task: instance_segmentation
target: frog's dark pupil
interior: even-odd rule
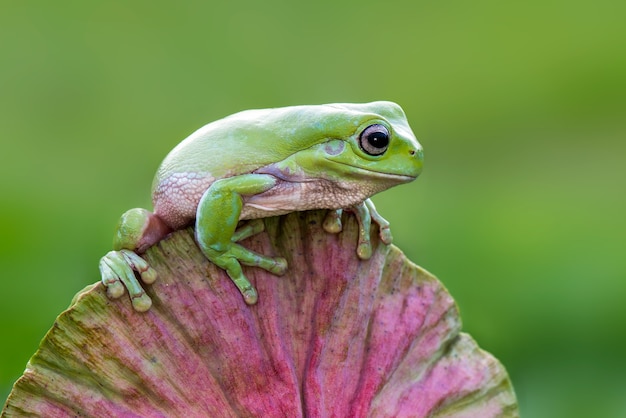
[[[390,141],[388,129],[384,126],[379,124],[374,124],[367,127],[361,134],[359,140],[359,144],[362,150],[369,155],[374,156],[380,156],[386,151]]]
[[[371,133],[368,139],[370,144],[374,147],[377,148],[383,148],[387,146],[389,142],[389,139],[387,134],[383,132],[375,132]]]

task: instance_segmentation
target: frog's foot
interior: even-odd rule
[[[242,295],[246,304],[251,305],[256,304],[258,298],[258,294],[256,290],[243,273],[241,264],[249,266],[259,267],[275,275],[283,275],[286,271],[288,266],[286,259],[279,257],[269,257],[253,252],[238,244],[232,243],[228,250],[220,254],[210,249],[207,253],[208,259],[225,271],[236,286]]]
[[[373,220],[379,227],[379,237],[384,244],[389,245],[393,241],[388,221],[383,218],[376,210],[374,204],[367,198],[364,202],[348,209],[355,214],[359,227],[359,234],[357,248],[357,254],[359,258],[365,260],[370,258],[372,254],[372,248],[370,238],[371,224]],[[340,232],[342,228],[341,221],[341,210],[329,211],[325,218],[323,226],[326,231],[332,233]]]
[[[104,256],[100,261],[100,269],[103,283],[107,289],[107,295],[111,298],[118,298],[123,295],[126,287],[130,295],[133,307],[136,311],[143,312],[148,310],[153,303],[142,287],[135,276],[134,271],[138,272],[143,282],[147,284],[153,283],[157,277],[156,271],[149,266],[146,261],[132,251],[125,249],[117,251],[111,251]]]

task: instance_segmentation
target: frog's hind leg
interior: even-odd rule
[[[157,277],[156,272],[138,255],[159,241],[171,231],[159,217],[144,209],[137,208],[128,211],[122,215],[118,224],[114,239],[113,251],[106,254],[100,261],[100,270],[103,283],[107,289],[108,297],[117,298],[123,295],[126,289],[128,290],[134,309],[138,311],[147,311],[151,306],[152,302],[138,281],[134,272],[138,273],[144,283],[149,284],[154,282]]]

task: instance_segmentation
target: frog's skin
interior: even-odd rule
[[[127,287],[136,311],[147,311],[152,303],[134,275],[136,270],[144,283],[153,283],[157,273],[138,255],[171,232],[194,224],[196,241],[206,257],[226,272],[240,291],[247,304],[255,304],[258,297],[255,289],[243,274],[241,264],[260,267],[279,276],[287,270],[286,259],[279,257],[273,258],[254,253],[237,242],[263,230],[262,218],[311,209],[330,209],[323,228],[337,234],[341,229],[341,210],[346,209],[354,212],[360,225],[360,234],[356,250],[358,257],[368,259],[372,252],[369,239],[371,220],[378,224],[381,240],[388,245],[392,240],[388,222],[377,213],[369,197],[392,186],[414,180],[422,170],[423,152],[410,128],[403,111],[396,103],[375,102],[365,104],[332,104],[243,111],[206,125],[177,145],[162,162],[154,180],[152,192],[154,212],[133,208],[121,217],[114,240],[114,249],[101,259],[100,266],[103,282],[110,297],[119,298]],[[253,220],[237,229],[240,220]]]

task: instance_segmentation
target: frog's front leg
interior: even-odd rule
[[[355,214],[359,227],[359,234],[357,246],[357,253],[358,257],[365,260],[371,258],[372,252],[370,239],[371,223],[373,220],[379,227],[379,237],[383,243],[389,245],[393,239],[390,231],[389,222],[378,213],[373,203],[370,199],[366,199],[364,202],[348,209]],[[329,211],[325,218],[323,226],[326,231],[330,233],[338,233],[342,230],[341,219],[342,209],[339,210]]]
[[[280,275],[286,271],[287,265],[286,260],[280,257],[272,258],[261,255],[247,249],[235,242],[243,236],[247,236],[250,232],[240,233],[235,233],[243,205],[243,197],[262,193],[272,188],[276,183],[276,178],[270,175],[258,174],[248,174],[219,180],[209,187],[201,199],[197,209],[195,234],[197,243],[204,254],[208,259],[226,272],[241,293],[246,303],[251,305],[257,303],[258,295],[256,290],[242,272],[241,264],[260,267],[272,273]]]

